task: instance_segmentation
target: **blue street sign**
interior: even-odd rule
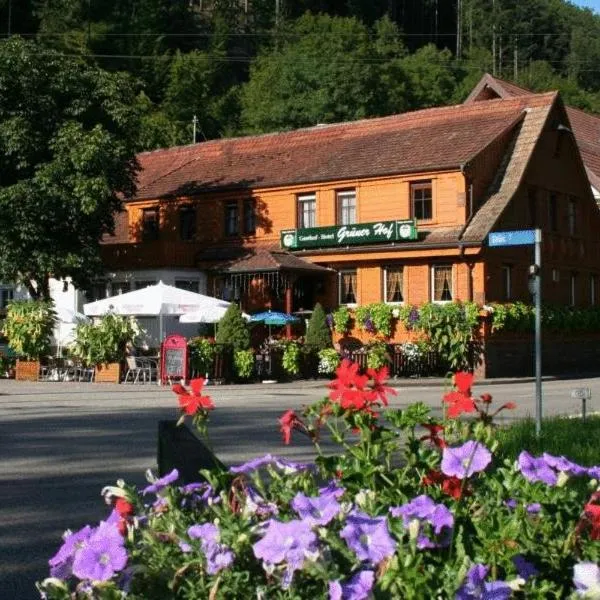
[[[488,235],[488,246],[493,247],[515,246],[524,245],[533,245],[535,242],[535,230],[518,230],[514,231],[494,232]]]

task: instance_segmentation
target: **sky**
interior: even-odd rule
[[[600,0],[570,0],[576,5],[593,9],[596,13],[600,14]]]

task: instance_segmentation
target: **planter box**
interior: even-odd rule
[[[16,365],[16,372],[15,376],[16,380],[27,381],[38,381],[40,372],[40,361],[29,361],[17,360]]]
[[[109,363],[105,364],[97,365],[95,369],[95,374],[94,381],[97,383],[120,383],[120,363]]]
[[[157,459],[159,475],[163,476],[176,468],[179,472],[179,482],[184,484],[201,481],[203,477],[198,473],[202,469],[224,469],[225,467],[205,444],[184,424],[178,427],[176,421],[159,421],[158,432],[158,446]]]

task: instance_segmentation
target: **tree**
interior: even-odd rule
[[[49,299],[49,278],[71,279],[78,288],[85,289],[102,269],[99,253],[99,240],[114,227],[113,214],[121,208],[121,199],[133,195],[136,168],[135,145],[138,134],[138,120],[135,108],[135,89],[127,76],[110,74],[76,59],[69,59],[18,37],[0,42],[0,217],[0,279],[24,284],[33,298]]]
[[[320,303],[317,303],[312,314],[307,326],[305,341],[306,345],[319,350],[332,347],[332,343],[331,332],[327,324],[325,312]]]
[[[239,306],[235,303],[231,303],[224,315],[218,324],[216,338],[216,343],[230,346],[235,350],[247,350],[250,346],[250,334],[246,322],[243,317]]]

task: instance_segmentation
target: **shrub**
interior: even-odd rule
[[[305,338],[305,344],[310,347],[320,350],[332,347],[332,343],[331,332],[326,321],[326,315],[324,310],[320,303],[317,303],[314,308],[313,312],[307,326]]]
[[[52,578],[39,585],[48,600],[65,600],[76,597],[105,600],[121,598],[126,587],[129,600],[228,598],[358,599],[493,598],[500,600],[598,597],[600,546],[600,467],[584,467],[552,454],[535,457],[524,451],[509,461],[497,454],[498,439],[492,416],[511,407],[510,403],[492,411],[490,395],[471,396],[472,374],[456,373],[454,390],[443,396],[451,419],[440,423],[423,404],[386,409],[391,391],[385,384],[385,370],[372,373],[371,379],[359,373],[358,365],[343,361],[327,397],[304,410],[301,416],[288,409],[278,420],[285,444],[297,433],[314,443],[316,462],[306,465],[269,455],[235,466],[203,472],[206,480],[184,486],[173,485],[179,474],[175,471],[159,479],[149,475],[149,485],[139,492],[123,483],[103,490],[114,510],[104,523],[68,534],[59,552],[50,560]],[[202,426],[213,403],[199,392],[193,397],[178,397],[185,414],[198,406]],[[341,450],[321,452],[322,428],[326,428]],[[463,412],[472,417],[465,421],[458,420]]]
[[[327,349],[320,350],[318,354],[319,360],[318,368],[318,372],[322,374],[333,374],[338,367],[341,361],[341,358],[339,354],[335,349],[331,348],[325,348]]]
[[[299,344],[293,341],[289,341],[284,344],[284,348],[282,358],[282,366],[285,372],[293,376],[299,375],[300,369],[300,356],[301,348]]]
[[[81,359],[86,365],[97,365],[123,361],[126,355],[126,347],[128,343],[133,343],[144,333],[135,318],[131,316],[125,316],[108,313],[94,323],[81,323],[77,325],[75,332],[75,340],[70,346],[71,353],[75,357]]]
[[[234,366],[237,376],[241,379],[248,379],[253,375],[254,367],[254,355],[252,350],[234,350]]]
[[[49,351],[50,345],[50,340],[56,321],[56,314],[53,309],[52,303],[40,301],[28,300],[26,301],[14,301],[8,304],[2,334],[7,338],[9,345],[17,355],[30,360],[37,360]]]
[[[250,346],[250,333],[246,322],[238,305],[234,303],[231,303],[223,317],[219,322],[217,327],[216,342],[220,344],[230,345],[235,350],[247,350]]]
[[[371,369],[379,369],[389,364],[390,362],[390,358],[386,344],[382,342],[373,342],[367,346],[367,367]]]
[[[214,340],[201,337],[197,337],[189,340],[188,345],[190,353],[190,365],[193,371],[203,376],[211,372],[216,352]]]
[[[370,333],[379,333],[385,337],[390,337],[392,332],[392,324],[394,307],[385,303],[374,303],[356,308],[356,319],[362,329]]]
[[[332,313],[334,322],[334,327],[336,332],[343,335],[347,333],[350,327],[351,315],[348,307],[344,306],[340,306]]]

